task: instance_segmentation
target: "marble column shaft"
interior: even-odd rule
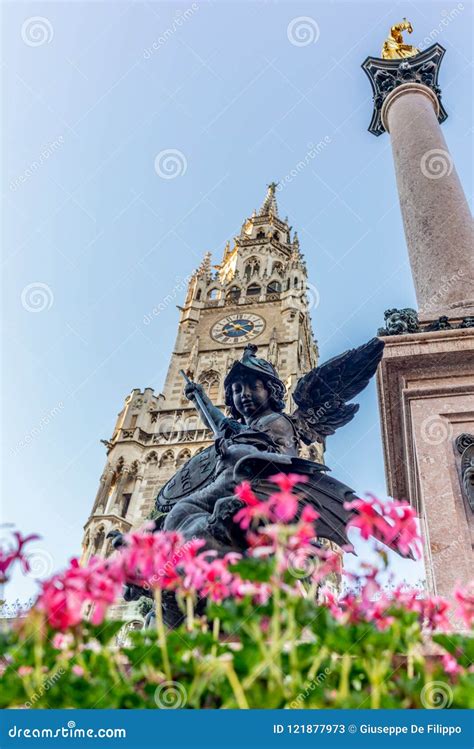
[[[397,86],[386,98],[382,108],[381,117],[384,127],[390,134],[400,203],[416,294],[421,318],[433,319],[442,315],[457,317],[474,314],[474,253],[472,243],[472,219],[466,199],[437,117],[439,104],[435,94],[425,85],[413,82]]]

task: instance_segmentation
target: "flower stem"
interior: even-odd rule
[[[217,653],[217,644],[219,641],[220,625],[220,621],[219,617],[215,617],[213,620],[212,634],[215,642],[212,646],[211,653],[214,658]]]
[[[156,612],[155,611],[158,637],[163,660],[164,671],[167,679],[171,682],[171,671],[167,647],[166,635],[163,618],[162,605],[162,594],[160,588],[155,588],[154,593],[155,604]]]
[[[245,694],[244,690],[240,681],[231,662],[227,662],[225,665],[225,671],[228,679],[233,691],[237,704],[240,709],[249,709],[249,707]]]
[[[192,596],[187,594],[186,599],[186,615],[187,627],[188,631],[192,632],[194,625],[194,610]]]

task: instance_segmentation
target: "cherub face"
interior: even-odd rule
[[[232,394],[234,406],[241,415],[247,418],[255,417],[267,411],[269,407],[269,392],[263,380],[252,374],[237,378],[232,384]]]

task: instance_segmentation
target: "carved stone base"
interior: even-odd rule
[[[383,437],[386,474],[389,495],[399,499],[408,499],[416,508],[421,518],[424,543],[424,558],[429,588],[432,593],[451,597],[457,582],[465,583],[471,578],[473,566],[472,545],[474,538],[474,515],[464,486],[466,467],[462,468],[458,437],[464,433],[474,434],[474,328],[418,332],[384,337],[385,349],[378,375],[378,387]]]

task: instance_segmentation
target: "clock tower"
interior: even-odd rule
[[[318,353],[311,326],[310,311],[315,287],[308,287],[306,268],[296,233],[292,235],[287,220],[279,217],[276,199],[276,183],[271,183],[260,210],[244,221],[239,235],[226,245],[220,265],[212,265],[210,253],[206,254],[200,266],[190,278],[184,303],[181,308],[176,341],[162,393],[156,393],[152,388],[136,389],[127,397],[110,440],[104,440],[107,450],[107,460],[90,516],[85,526],[83,545],[83,560],[95,554],[108,556],[112,549],[106,535],[111,528],[126,532],[143,524],[153,512],[156,495],[180,465],[212,442],[212,435],[201,421],[192,404],[183,395],[184,382],[180,370],[204,386],[213,402],[224,410],[224,378],[234,360],[240,358],[248,341],[258,345],[258,355],[272,362],[290,393],[301,375],[317,365]],[[320,444],[305,448],[305,457],[321,460]]]

